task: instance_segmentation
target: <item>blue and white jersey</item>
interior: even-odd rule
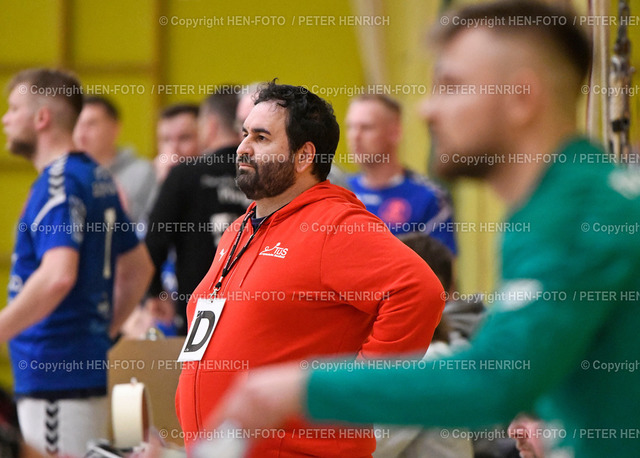
[[[352,175],[347,181],[348,187],[363,203],[369,211],[379,217],[387,226],[394,235],[398,235],[413,232],[423,232],[439,240],[456,255],[457,249],[454,234],[453,211],[449,196],[446,191],[439,187],[429,180],[413,172],[407,170],[387,187],[375,189],[366,186],[363,182],[363,178],[361,174]]]
[[[71,291],[50,315],[13,338],[9,344],[15,381],[15,394],[37,397],[60,398],[93,395],[106,390],[106,354],[111,344],[108,331],[112,316],[112,302],[116,257],[139,244],[133,226],[125,216],[119,200],[116,187],[109,173],[83,153],[73,152],[56,160],[43,171],[32,186],[29,198],[19,221],[9,286],[9,307],[31,275],[39,267],[46,252],[54,248],[69,247],[79,252],[79,264],[76,283]]]

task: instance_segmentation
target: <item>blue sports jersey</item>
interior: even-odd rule
[[[132,249],[139,243],[133,226],[126,217],[119,201],[116,187],[109,173],[83,153],[71,153],[56,160],[43,171],[32,186],[30,194],[19,223],[9,285],[9,308],[13,298],[19,294],[24,284],[41,263],[43,256],[48,250],[59,247],[69,247],[79,251],[79,265],[76,283],[71,291],[50,315],[13,338],[9,344],[15,381],[15,394],[37,397],[78,397],[106,390],[106,353],[111,344],[108,331],[112,315],[112,300],[116,259],[118,255]]]
[[[456,255],[457,251],[453,228],[453,210],[447,192],[429,180],[406,169],[403,174],[387,187],[378,189],[369,188],[363,184],[363,176],[359,174],[349,177],[347,181],[348,186],[364,204],[369,211],[379,217],[387,226],[394,235],[398,235],[413,232],[422,232],[434,237],[444,244]]]

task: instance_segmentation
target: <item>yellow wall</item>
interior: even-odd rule
[[[220,0],[110,0],[34,0],[22,1],[0,0],[0,84],[4,85],[12,73],[30,66],[55,66],[73,69],[93,92],[109,96],[120,106],[123,119],[121,143],[134,145],[142,156],[154,156],[154,127],[156,114],[163,105],[179,101],[200,101],[214,85],[233,82],[242,84],[279,77],[281,82],[314,87],[333,103],[339,121],[343,123],[348,99],[347,93],[326,97],[326,90],[359,87],[368,83],[361,53],[372,52],[368,42],[362,42],[362,30],[346,25],[306,25],[301,23],[301,16],[353,16],[358,4],[375,8],[377,13],[387,17],[388,24],[369,30],[382,39],[383,46],[375,51],[384,64],[386,82],[391,88],[398,84],[417,88],[398,95],[405,109],[402,155],[405,165],[425,173],[429,159],[429,140],[423,124],[416,114],[419,101],[430,88],[430,58],[423,45],[425,29],[436,17],[441,1],[409,0],[327,0],[320,2],[301,2],[297,0],[227,2]],[[12,157],[5,151],[0,156],[0,285],[4,289],[7,282],[16,221],[35,174],[26,162]],[[496,279],[495,233],[460,233],[459,286],[463,292],[488,292]],[[464,181],[451,187],[459,222],[499,221],[503,208],[484,186]],[[231,25],[229,20],[253,20],[257,16],[266,16],[272,25]],[[639,68],[640,30],[633,26],[630,31],[634,45],[635,67]],[[172,23],[196,18],[203,21],[194,28]],[[338,162],[345,163],[345,140],[339,145]],[[633,96],[633,117],[637,120],[638,98]],[[3,96],[0,100],[0,112],[5,113],[6,102]],[[575,0],[574,4],[583,8],[587,1]],[[187,92],[167,94],[167,89]],[[284,17],[285,25],[276,25]]]
[[[393,18],[389,27],[384,29],[386,45],[386,58],[389,65],[389,82],[394,88],[396,84],[408,86],[402,90],[409,93],[400,96],[405,109],[404,124],[404,137],[402,149],[405,164],[414,169],[426,173],[430,159],[429,154],[429,138],[424,123],[418,115],[419,103],[426,97],[431,89],[431,66],[433,62],[433,56],[425,46],[428,29],[437,16],[441,2],[427,2],[419,0],[409,0],[401,2],[388,1],[384,3],[385,13]],[[457,286],[463,293],[488,293],[493,287],[497,273],[495,233],[468,231],[458,233],[459,253],[457,264]],[[486,185],[468,180],[462,180],[454,184],[442,183],[449,188],[455,203],[456,222],[467,223],[496,222],[501,220],[503,208]]]
[[[231,82],[243,84],[279,77],[281,82],[317,86],[323,90],[363,82],[354,26],[314,26],[301,23],[300,15],[331,16],[347,16],[351,14],[349,3],[341,0],[303,4],[296,0],[234,2],[212,1],[113,0],[108,2],[92,0],[32,0],[21,2],[2,0],[0,20],[0,82],[3,88],[12,74],[24,68],[34,66],[51,66],[71,69],[79,75],[89,92],[100,93],[113,99],[121,110],[123,121],[121,143],[134,145],[140,155],[154,157],[154,124],[160,107],[176,101],[200,101],[212,91],[212,86]],[[4,151],[0,156],[0,283],[3,292],[0,305],[4,307],[16,222],[35,174],[28,163]],[[339,120],[344,118],[348,97],[344,95],[331,98]],[[187,19],[203,19],[199,26],[193,27],[172,24]],[[254,21],[256,16],[269,16],[255,25],[247,25],[246,20]],[[6,100],[0,98],[0,112],[6,112]],[[344,157],[345,147],[341,142],[339,155]],[[3,376],[7,371],[0,368],[0,384]],[[169,88],[179,93],[167,94]]]

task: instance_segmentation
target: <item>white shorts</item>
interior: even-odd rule
[[[87,441],[108,437],[108,405],[107,396],[81,399],[65,399],[53,401],[31,398],[18,399],[17,408],[21,432],[26,443],[42,453],[54,455],[81,457],[87,453]]]

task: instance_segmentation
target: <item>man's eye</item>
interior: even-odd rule
[[[258,135],[257,139],[261,141],[264,140],[266,140],[266,137],[262,135]]]

